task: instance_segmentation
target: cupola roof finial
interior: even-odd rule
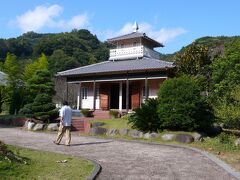
[[[137,23],[136,20],[133,26],[133,32],[137,32],[139,28]]]

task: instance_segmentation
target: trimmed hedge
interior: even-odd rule
[[[162,120],[161,129],[180,130],[185,130],[189,131],[198,130],[205,130],[211,127],[212,123],[213,125],[214,118],[211,106],[206,102],[205,97],[201,95],[201,87],[196,78],[188,76],[182,76],[182,77],[170,79],[165,81],[161,86],[158,93],[158,106],[157,110],[159,118]]]

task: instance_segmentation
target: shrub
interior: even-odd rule
[[[134,114],[132,114],[129,118],[129,123],[131,123],[133,124],[133,128],[135,128],[144,132],[148,132],[148,131],[152,132],[156,132],[160,127],[161,123],[160,119],[158,118],[157,111],[157,107],[158,103],[156,99],[147,99],[143,105],[142,103],[142,107],[136,109]]]
[[[36,117],[34,118],[39,119],[46,122],[50,120],[56,119],[58,116],[58,111],[53,103],[52,104],[51,96],[48,95],[43,93],[36,96],[33,103],[25,105],[20,111],[20,113],[32,117]]]
[[[81,113],[82,113],[84,117],[93,117],[93,111],[92,111],[89,109],[81,109]]]
[[[19,119],[25,118],[25,116],[17,115],[1,115],[0,118],[0,124],[9,125],[14,125],[17,120],[18,122],[18,118]]]
[[[118,110],[114,110],[112,108],[109,112],[109,115],[113,118],[118,118],[119,117],[119,113]]]
[[[239,131],[240,127],[240,85],[239,85],[234,88],[233,88],[229,98],[227,99],[229,100],[222,100],[215,108],[215,113],[218,118],[220,123],[224,123],[224,126],[225,128],[238,129]]]
[[[33,114],[33,110],[31,108],[32,104],[29,104],[25,105],[21,110],[20,108],[19,114],[23,114],[27,116],[25,117],[33,117],[34,115]]]
[[[189,131],[198,130],[205,130],[211,126],[213,122],[213,118],[212,109],[206,102],[204,97],[200,95],[201,89],[200,85],[197,83],[197,79],[189,76],[182,76],[182,77],[170,79],[165,81],[162,85],[159,90],[158,95],[159,104],[157,110],[159,118],[162,120],[162,128],[174,130],[185,130]]]

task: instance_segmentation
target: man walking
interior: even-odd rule
[[[63,102],[63,106],[60,110],[59,117],[60,115],[60,125],[58,133],[56,140],[57,141],[52,141],[56,144],[59,145],[61,141],[64,134],[65,134],[66,138],[65,146],[70,146],[71,138],[71,128],[72,114],[72,110],[70,106],[69,106],[67,101],[65,101]]]

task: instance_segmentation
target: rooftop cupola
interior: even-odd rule
[[[160,55],[157,51],[153,49],[157,47],[162,47],[164,46],[160,43],[149,37],[144,33],[142,33],[138,32],[139,28],[137,22],[135,22],[133,26],[133,32],[129,34],[124,35],[109,39],[107,41],[115,46],[115,48],[110,50],[110,55],[109,60],[123,60],[136,59],[146,57],[152,58],[159,59]]]

